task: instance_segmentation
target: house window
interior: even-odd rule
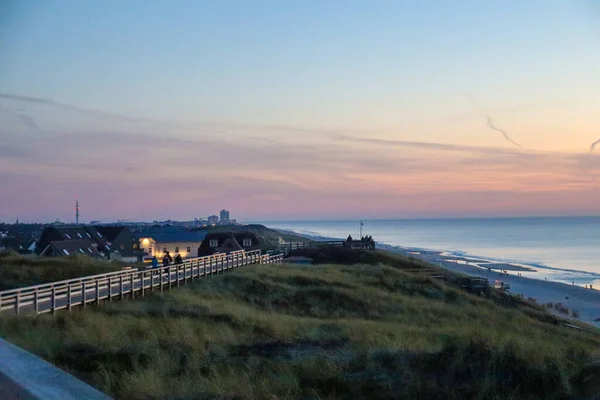
[[[248,239],[243,239],[243,247],[251,247],[252,245],[252,239],[250,239],[246,238]]]
[[[97,232],[98,237],[102,237],[101,238],[103,237],[100,232]]]
[[[133,249],[138,249],[138,244],[133,244]]]
[[[77,234],[79,238],[83,238],[83,236],[79,233],[77,233]]]
[[[177,245],[175,248],[175,253],[178,253],[179,252],[179,248]]]
[[[78,249],[80,253],[84,254],[84,253],[83,249],[80,248]]]
[[[210,247],[215,248],[218,246],[218,240],[214,239],[212,240],[210,240],[209,245]]]
[[[190,253],[191,251],[191,247],[188,246],[187,248],[187,252]]]
[[[66,255],[69,255],[69,252],[65,249],[63,249],[63,253]]]
[[[92,253],[92,251],[89,247],[88,249],[88,252],[91,253]]]
[[[65,236],[68,238],[66,239],[71,239],[71,236],[67,233],[65,233]]]
[[[91,238],[91,236],[87,231],[86,233],[89,238]]]
[[[167,248],[165,248],[167,247],[163,248],[163,253],[166,254],[167,252]]]

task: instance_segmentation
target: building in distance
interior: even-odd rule
[[[220,211],[220,222],[222,225],[226,225],[229,224],[230,218],[230,212],[227,210],[224,209]]]

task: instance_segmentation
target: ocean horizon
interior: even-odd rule
[[[362,235],[370,235],[380,244],[415,249],[441,251],[453,255],[471,257],[516,264],[532,268],[535,272],[522,273],[524,276],[580,285],[600,284],[600,247],[598,243],[600,236],[600,216],[589,217],[543,217],[473,218],[399,219],[363,220]],[[309,220],[305,221],[260,221],[270,228],[293,231],[303,235],[333,238],[345,238],[349,235],[360,237],[360,220]]]

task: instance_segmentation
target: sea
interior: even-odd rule
[[[377,243],[418,250],[442,251],[449,255],[464,256],[519,265],[532,268],[535,272],[524,272],[523,276],[580,285],[600,285],[600,217],[538,217],[532,218],[429,219],[363,220],[362,235],[371,235]],[[292,221],[260,222],[271,228],[292,231],[307,236],[327,238],[347,238],[349,234],[356,238],[360,237],[360,220],[333,220],[331,221]]]

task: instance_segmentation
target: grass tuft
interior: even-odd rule
[[[407,398],[451,399],[540,399],[595,398],[600,392],[600,339],[595,333],[564,328],[543,306],[495,292],[488,298],[474,296],[446,283],[406,271],[429,267],[408,259],[367,251],[358,264],[303,266],[267,265],[244,268],[196,282],[178,290],[148,293],[146,298],[133,301],[120,301],[54,316],[0,317],[0,335],[58,365],[117,399],[187,399],[191,398],[266,399],[384,399]]]

